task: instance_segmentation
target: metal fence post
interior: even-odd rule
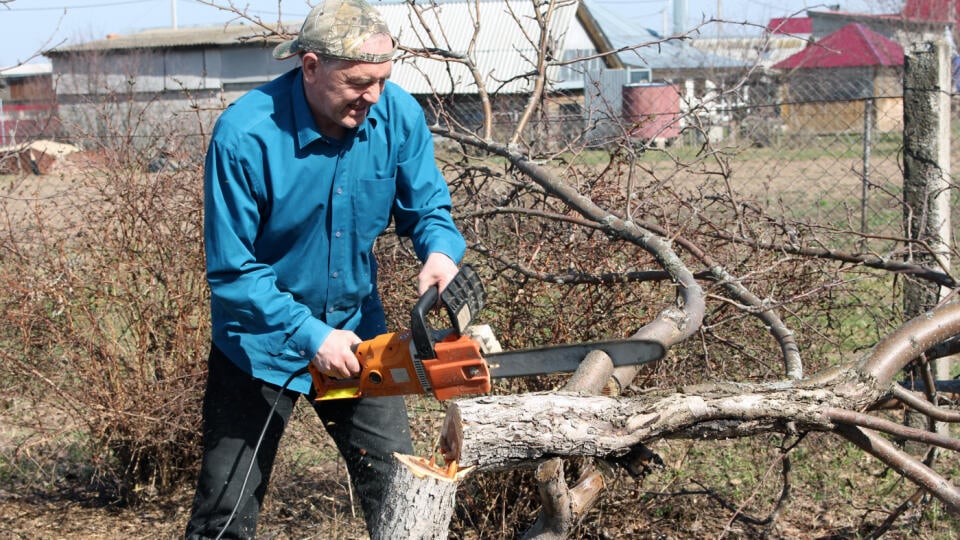
[[[864,101],[864,113],[862,167],[861,219],[861,228],[860,232],[865,235],[867,232],[867,207],[868,191],[870,183],[870,158],[873,128],[874,106],[874,98],[869,98]],[[867,241],[864,235],[863,242]]]

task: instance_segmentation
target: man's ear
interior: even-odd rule
[[[305,79],[310,80],[316,77],[321,63],[319,58],[314,52],[306,52],[301,57],[301,64]]]

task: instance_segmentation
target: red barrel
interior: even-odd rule
[[[622,89],[622,103],[623,117],[632,137],[644,140],[672,140],[680,135],[680,94],[678,89],[675,85],[668,83],[639,83],[624,85]]]

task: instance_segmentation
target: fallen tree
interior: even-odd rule
[[[554,457],[594,457],[613,461],[659,438],[715,440],[777,432],[792,435],[813,431],[831,432],[855,444],[942,501],[951,512],[960,513],[960,488],[880,435],[884,434],[960,452],[960,440],[905,426],[868,413],[887,406],[892,399],[941,421],[960,422],[960,413],[929,405],[925,398],[902,388],[892,377],[932,348],[960,333],[960,304],[946,304],[907,324],[859,360],[802,380],[760,384],[718,383],[674,390],[654,390],[637,397],[599,396],[573,392],[550,392],[465,399],[449,404],[439,448],[447,462],[466,469],[449,471],[407,456],[398,461],[382,524],[386,539],[410,530],[406,524],[417,523],[416,538],[446,538],[458,483],[473,471],[518,467],[546,460],[538,472],[545,509],[527,537],[565,537],[604,485],[596,475],[586,475],[570,490]]]

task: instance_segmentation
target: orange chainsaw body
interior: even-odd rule
[[[491,389],[490,374],[486,361],[482,357],[479,344],[471,337],[452,334],[445,339],[434,344],[435,358],[421,360],[416,357],[409,332],[394,332],[381,335],[361,343],[356,350],[356,356],[363,369],[357,378],[335,379],[319,373],[311,363],[309,368],[318,400],[433,393],[438,400],[445,400],[464,395],[488,393]]]

